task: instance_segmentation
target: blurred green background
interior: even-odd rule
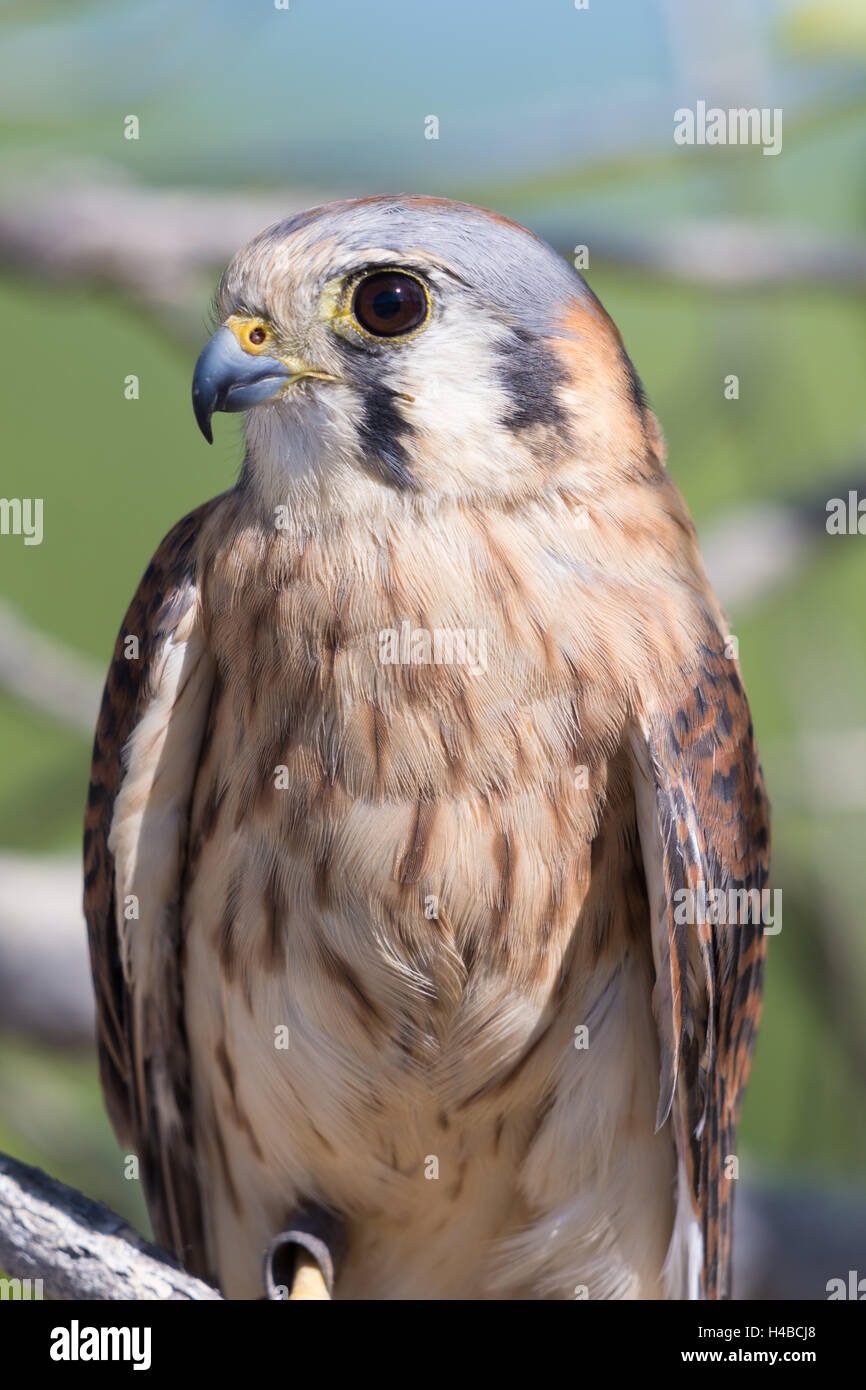
[[[618,325],[667,436],[670,468],[722,573],[774,809],[774,884],[784,891],[784,930],[770,942],[764,1019],[740,1137],[743,1176],[839,1192],[866,1188],[866,934],[860,881],[866,844],[866,538],[826,534],[825,502],[856,487],[866,497],[866,257],[866,12],[860,2],[691,4],[680,0],[562,3],[339,3],[135,5],[91,4],[0,4],[0,296],[3,412],[2,495],[44,498],[43,545],[0,537],[0,595],[23,623],[104,669],[127,602],[158,540],[184,512],[232,483],[241,460],[237,422],[221,418],[212,450],[200,439],[189,405],[190,378],[217,276],[231,252],[274,214],[333,196],[409,189],[491,205],[547,236],[567,256],[588,245],[586,277]],[[136,1185],[126,1182],[98,1093],[92,1050],[73,1039],[60,1048],[18,1025],[0,1037],[0,1149],[37,1164],[146,1225]],[[0,683],[0,846],[12,855],[76,854],[90,761],[85,731]],[[783,152],[768,158],[757,147],[679,147],[673,143],[674,110],[697,102],[784,109]],[[755,519],[778,573],[767,581],[750,580],[749,522]],[[127,374],[139,376],[140,399],[124,399]],[[139,116],[140,139],[123,138],[127,115]],[[424,139],[427,115],[439,116],[439,140]],[[739,376],[739,399],[725,399],[724,378]],[[135,273],[160,242],[155,272]]]

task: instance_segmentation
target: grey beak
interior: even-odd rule
[[[198,426],[208,443],[213,443],[211,417],[215,411],[237,412],[273,398],[291,374],[288,368],[278,360],[266,355],[253,355],[244,351],[231,329],[222,325],[211,337],[200,354],[194,372],[192,390],[193,409]]]

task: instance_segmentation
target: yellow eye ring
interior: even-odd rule
[[[244,350],[254,355],[260,354],[268,351],[271,336],[268,326],[260,318],[245,319],[233,314],[226,322],[235,334]]]
[[[382,346],[392,343],[396,345],[407,342],[425,330],[433,317],[433,302],[431,292],[423,277],[413,270],[400,266],[383,265],[371,267],[331,281],[324,290],[319,303],[318,317],[325,322],[340,336],[356,344],[360,340],[371,345]],[[417,290],[418,312],[416,321],[394,321],[399,315],[392,315],[391,322],[381,327],[369,321],[366,325],[358,315],[359,291],[372,280],[381,281],[398,281]],[[370,331],[377,326],[380,331]]]

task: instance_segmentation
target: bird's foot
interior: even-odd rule
[[[275,1237],[266,1251],[264,1270],[266,1297],[271,1300],[302,1301],[332,1299],[335,1275],[345,1247],[345,1235],[342,1221],[320,1207],[306,1207],[293,1213],[289,1228]]]

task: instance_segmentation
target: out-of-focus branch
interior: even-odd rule
[[[588,246],[591,259],[649,273],[657,279],[710,289],[750,288],[768,290],[794,286],[799,289],[821,286],[866,293],[866,252],[861,241],[783,224],[759,223],[738,219],[686,219],[665,225],[659,232],[643,231],[638,235],[607,226],[576,228],[570,223],[541,217],[532,227],[566,255],[577,242]]]
[[[202,327],[201,304],[209,297],[215,273],[256,233],[272,223],[333,196],[318,190],[295,190],[257,195],[197,189],[159,189],[137,184],[113,168],[66,170],[49,177],[0,181],[0,259],[46,278],[112,284],[148,307],[174,335],[199,335]],[[576,243],[589,247],[591,260],[619,264],[667,280],[713,288],[821,285],[866,292],[866,250],[859,242],[802,228],[729,219],[675,222],[654,233],[628,234],[613,226],[593,223],[577,215],[533,218],[533,227],[569,257]]]
[[[0,1153],[0,1271],[14,1279],[41,1280],[42,1297],[59,1300],[221,1300],[220,1292],[183,1271],[162,1251],[148,1242],[111,1210],[40,1171]]]
[[[0,598],[0,687],[29,706],[77,732],[92,737],[100,702],[104,675],[95,665],[64,644],[32,627],[10,604]]]
[[[841,1279],[847,1284],[850,1269],[862,1269],[863,1252],[866,1248],[866,1203],[861,1192],[825,1190],[817,1187],[743,1180],[734,1197],[734,1264],[733,1297],[738,1300],[820,1300],[828,1298],[828,1281]]]
[[[83,171],[66,169],[49,178],[0,181],[0,260],[50,280],[113,285],[154,313],[175,337],[199,337],[203,324],[202,305],[209,303],[216,273],[258,232],[274,222],[328,199],[320,192],[296,190],[259,196],[190,189],[157,189],[135,183],[113,169]]]
[[[94,1035],[94,1004],[82,907],[82,871],[79,859],[27,856],[1,852],[0,865],[0,1029],[21,1033],[56,1046],[92,1045]]]

